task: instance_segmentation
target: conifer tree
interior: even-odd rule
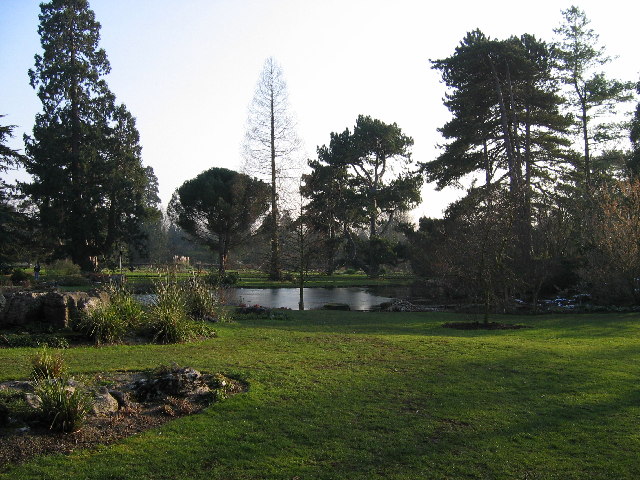
[[[280,241],[280,218],[287,194],[293,192],[292,188],[299,184],[299,167],[296,163],[295,154],[300,146],[300,141],[296,133],[295,124],[289,108],[287,87],[282,70],[273,57],[266,60],[249,110],[246,135],[244,144],[245,172],[269,183],[271,189],[270,212],[267,222],[269,230],[271,246],[270,250],[269,271],[270,278],[276,280],[281,278]]]
[[[49,239],[51,249],[56,256],[70,256],[74,262],[86,269],[91,267],[90,257],[106,257],[118,242],[127,242],[136,234],[142,215],[154,204],[140,205],[151,200],[140,193],[146,191],[149,180],[141,163],[139,141],[134,119],[124,105],[116,106],[115,99],[104,78],[111,70],[105,51],[99,47],[100,26],[86,0],[52,0],[41,5],[39,33],[43,52],[35,56],[35,67],[29,71],[30,82],[42,103],[42,111],[36,117],[32,135],[25,138],[26,150],[25,168],[34,180],[21,188],[37,204],[43,236]]]

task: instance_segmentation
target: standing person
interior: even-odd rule
[[[34,275],[35,281],[38,281],[39,279],[39,275],[41,268],[39,262],[36,262],[35,266],[34,267]]]

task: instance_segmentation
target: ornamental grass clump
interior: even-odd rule
[[[69,386],[69,378],[62,377],[54,379],[43,379],[37,382],[35,393],[41,400],[40,413],[41,420],[49,429],[64,432],[74,432],[79,430],[85,421],[92,407],[92,401],[89,394],[80,390]]]
[[[177,343],[189,341],[201,337],[210,337],[215,336],[215,332],[203,321],[190,319],[190,313],[194,311],[201,312],[209,308],[208,300],[205,299],[205,295],[201,289],[195,294],[191,292],[189,284],[183,286],[171,277],[156,283],[156,299],[149,309],[148,314],[148,326],[155,341],[163,343]]]
[[[34,380],[38,381],[46,379],[54,379],[63,376],[66,370],[66,366],[64,358],[61,352],[53,353],[48,350],[45,345],[37,354],[32,357],[31,362],[32,367],[31,376]]]
[[[149,317],[149,321],[148,326],[151,330],[154,340],[164,343],[175,343],[187,341],[193,338],[195,335],[192,331],[190,319],[188,317],[186,296],[182,287],[174,280],[168,279],[160,281],[156,284],[156,300],[151,306],[148,313]]]
[[[183,289],[186,294],[186,300],[187,312],[193,319],[204,319],[208,317],[217,318],[221,306],[217,297],[204,280],[194,275],[192,275]]]
[[[126,318],[122,317],[117,309],[106,303],[95,308],[89,312],[81,315],[78,321],[77,328],[86,335],[93,339],[96,344],[109,343],[115,343],[121,341],[129,330],[129,324]]]
[[[128,333],[139,328],[144,322],[145,313],[142,306],[122,286],[111,286],[108,290],[111,302],[100,305],[89,312],[82,315],[78,322],[78,329],[94,340],[96,344],[121,342]]]
[[[121,285],[112,285],[107,291],[110,297],[110,306],[119,317],[122,318],[129,328],[134,329],[139,327],[144,323],[145,313],[141,303],[136,300],[129,291],[128,291]]]

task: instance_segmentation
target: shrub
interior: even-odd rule
[[[187,341],[192,338],[184,292],[175,280],[168,279],[156,283],[156,293],[157,297],[155,301],[151,306],[148,313],[149,317],[149,324],[154,340],[164,343],[171,343]]]
[[[87,313],[83,313],[77,323],[76,328],[94,340],[97,344],[106,343],[114,343],[122,341],[125,335],[131,331],[142,326],[145,315],[143,308],[122,286],[113,285],[107,289],[110,296],[110,303],[100,305]]]
[[[148,325],[155,341],[166,343],[176,343],[188,341],[203,336],[208,337],[215,336],[215,332],[203,321],[194,321],[189,318],[189,305],[191,294],[173,279],[167,279],[156,284],[156,292],[157,298],[150,308],[148,314],[149,321]]]
[[[64,358],[61,352],[56,353],[52,353],[44,346],[41,351],[36,354],[31,360],[32,369],[31,374],[32,378],[37,381],[39,380],[60,378],[64,373],[66,369]]]
[[[186,289],[182,289],[186,295],[186,303],[187,313],[192,317],[196,319],[202,319],[208,316],[213,317],[217,316],[220,305],[214,293],[206,284],[203,280],[193,274],[189,279]]]
[[[64,275],[55,277],[55,281],[58,285],[63,286],[90,286],[92,282],[88,279],[80,275]]]
[[[225,272],[225,274],[221,275],[217,271],[213,271],[206,276],[206,282],[215,287],[220,287],[231,286],[235,285],[239,282],[240,278],[239,273],[235,272]]]
[[[80,275],[81,271],[81,267],[75,264],[69,259],[60,259],[62,260],[57,260],[52,263],[47,265],[46,270],[47,275],[58,276],[76,276]]]
[[[21,269],[16,268],[13,271],[10,278],[11,282],[16,285],[29,280],[31,279],[31,277],[28,273]]]
[[[105,343],[114,343],[122,340],[125,335],[129,330],[129,325],[126,319],[121,317],[117,309],[108,304],[104,304],[99,306],[87,313],[81,314],[77,323],[76,328],[92,339],[98,344]]]
[[[65,432],[73,432],[79,430],[86,418],[92,406],[92,401],[89,395],[79,389],[74,389],[69,387],[69,382],[67,378],[58,378],[56,379],[42,380],[38,382],[35,392],[40,398],[42,402],[40,409],[41,419],[50,429]]]
[[[106,290],[110,296],[110,303],[109,307],[114,310],[116,315],[117,315],[127,324],[128,328],[136,328],[143,324],[145,313],[142,305],[134,298],[130,292],[125,289],[122,285],[113,285]]]

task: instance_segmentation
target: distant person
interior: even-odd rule
[[[34,277],[37,282],[39,279],[39,275],[41,268],[39,262],[36,262],[35,266],[34,267]]]

